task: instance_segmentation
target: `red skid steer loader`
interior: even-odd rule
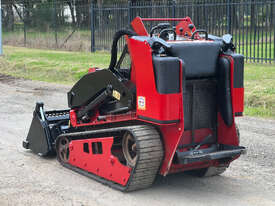
[[[33,119],[26,139],[23,143],[23,147],[41,156],[56,155],[59,162],[65,167],[122,191],[131,191],[151,187],[157,174],[166,176],[167,174],[186,171],[197,176],[211,176],[223,173],[232,161],[236,159],[246,151],[245,147],[239,146],[239,134],[235,122],[236,117],[242,116],[244,107],[244,90],[243,86],[244,56],[235,53],[235,48],[232,42],[232,36],[228,34],[221,37],[208,34],[206,30],[197,30],[189,17],[172,19],[168,18],[157,19],[136,17],[131,23],[131,29],[118,31],[114,36],[111,52],[111,61],[108,69],[93,68],[77,82],[67,94],[69,110],[44,111],[43,103],[37,103],[33,115]],[[126,43],[119,59],[117,55],[117,46],[120,38],[125,38]],[[144,25],[148,20],[157,24],[148,33]],[[173,22],[176,27],[166,22]]]

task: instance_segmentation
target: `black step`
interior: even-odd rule
[[[223,159],[227,158],[232,159],[238,156],[238,155],[245,154],[246,152],[246,148],[241,146],[226,145],[222,145],[218,146],[214,145],[206,149],[194,150],[193,150],[185,152],[181,152],[177,151],[177,156],[180,164],[187,164],[197,162],[207,161],[212,160]]]

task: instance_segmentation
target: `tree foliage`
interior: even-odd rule
[[[3,26],[6,31],[10,31],[14,30],[16,22],[21,22],[25,23],[28,27],[38,27],[41,29],[46,30],[59,24],[61,25],[68,24],[72,25],[74,27],[81,27],[89,25],[90,17],[90,5],[92,2],[100,8],[105,4],[111,4],[115,2],[111,0],[2,0],[2,14]],[[127,3],[129,0],[118,0],[114,3]]]
[[[16,25],[23,25],[22,22],[29,28],[39,28],[40,30],[47,31],[52,28],[62,29],[62,26],[67,26],[68,25],[75,28],[84,27],[88,28],[90,25],[90,7],[91,3],[101,9],[105,4],[128,4],[129,2],[138,3],[142,1],[136,0],[115,0],[117,1],[109,0],[2,0],[2,16],[3,26],[5,31],[11,31],[18,27]],[[141,0],[146,1],[156,5],[160,3],[166,3],[174,1],[181,3],[190,2],[193,4],[202,5],[194,10],[195,20],[201,16],[201,9],[205,3],[229,2],[226,0]],[[237,6],[232,6],[232,20],[238,25],[239,13],[235,12]],[[254,4],[251,4],[251,25],[255,26],[255,12],[256,12]],[[265,0],[230,0],[233,2],[251,1],[252,3],[256,1],[267,1]],[[98,17],[104,25],[103,19],[108,17],[104,17],[103,12],[100,12]],[[274,13],[274,8],[269,12]],[[154,12],[153,8],[152,12]]]

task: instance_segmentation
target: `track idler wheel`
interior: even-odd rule
[[[136,142],[133,136],[128,132],[126,132],[123,137],[122,144],[122,146],[123,154],[127,162],[127,165],[131,167],[134,167],[136,165],[137,159]]]
[[[70,138],[69,138],[65,136],[64,136],[60,138],[59,138],[56,143],[56,147],[57,155],[58,160],[63,163],[67,163],[69,162],[69,158],[70,152],[69,150]]]

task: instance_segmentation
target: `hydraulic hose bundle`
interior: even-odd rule
[[[120,30],[116,32],[113,38],[113,42],[111,50],[111,61],[108,69],[112,71],[112,72],[116,74],[118,73],[115,69],[115,68],[117,61],[117,44],[120,38],[125,35],[132,36],[136,35],[133,31],[129,30],[122,29],[124,30]]]

